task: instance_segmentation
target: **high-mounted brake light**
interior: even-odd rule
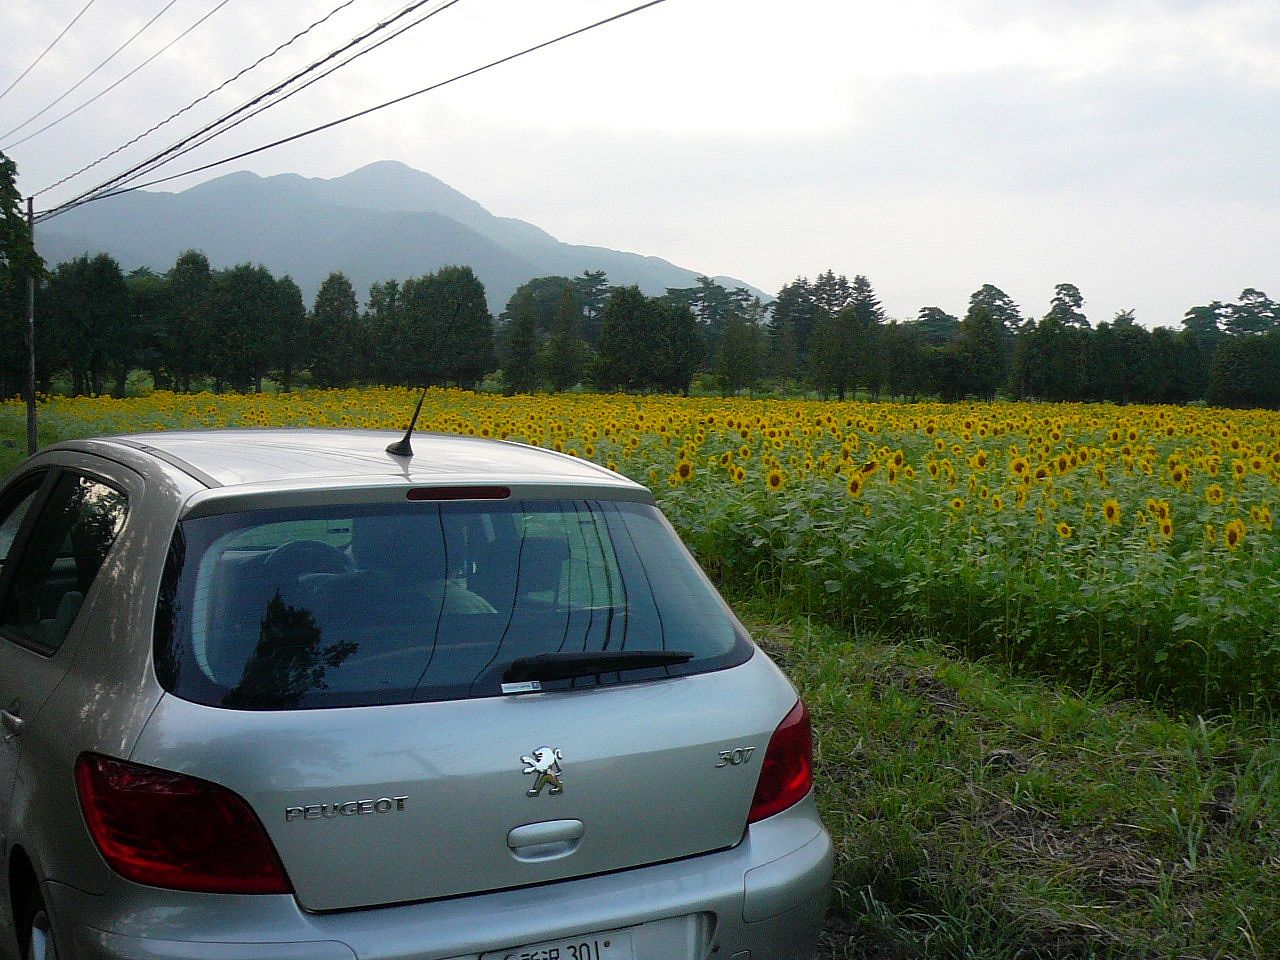
[[[760,775],[747,822],[753,823],[779,813],[802,800],[812,790],[812,738],[809,714],[803,701],[799,700],[779,725],[772,736],[762,763]]]
[[[86,753],[78,758],[74,772],[81,806],[88,829],[108,865],[127,880],[164,888],[214,893],[273,894],[292,893],[292,887],[277,853],[259,818],[240,796],[216,784],[188,776]]]
[[[497,500],[509,499],[511,493],[510,488],[503,486],[444,486],[442,487],[417,487],[409,489],[406,495],[408,500],[413,501]]]

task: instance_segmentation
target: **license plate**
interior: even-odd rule
[[[504,950],[484,953],[479,960],[634,960],[630,931],[621,930],[515,947]]]

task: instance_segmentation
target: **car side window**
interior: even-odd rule
[[[61,646],[77,616],[86,595],[124,522],[128,506],[124,494],[93,478],[67,473],[57,480],[18,557],[0,613],[0,629],[16,641],[50,653]]]
[[[13,493],[16,499],[10,501],[10,508],[6,514],[1,506],[0,511],[4,515],[0,520],[0,564],[6,562],[18,532],[22,524],[38,494],[43,477],[37,477]]]

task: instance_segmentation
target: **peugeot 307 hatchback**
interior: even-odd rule
[[[790,683],[748,637],[640,485],[583,461],[516,443],[419,434],[412,456],[389,453],[386,434],[311,430],[168,433],[65,442],[29,459],[0,490],[0,847],[3,851],[0,954],[9,960],[435,960],[733,960],[812,957],[826,901],[833,851],[813,803],[809,717]]]

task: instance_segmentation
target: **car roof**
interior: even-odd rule
[[[386,452],[387,445],[402,436],[392,431],[310,429],[226,429],[222,430],[143,433],[68,442],[58,446],[104,453],[104,447],[122,447],[145,456],[186,474],[210,488],[254,485],[315,487],[317,480],[356,486],[401,481],[427,485],[486,484],[582,485],[645,492],[645,488],[597,464],[561,453],[512,442],[475,437],[422,432],[412,435],[413,458],[394,456]]]

